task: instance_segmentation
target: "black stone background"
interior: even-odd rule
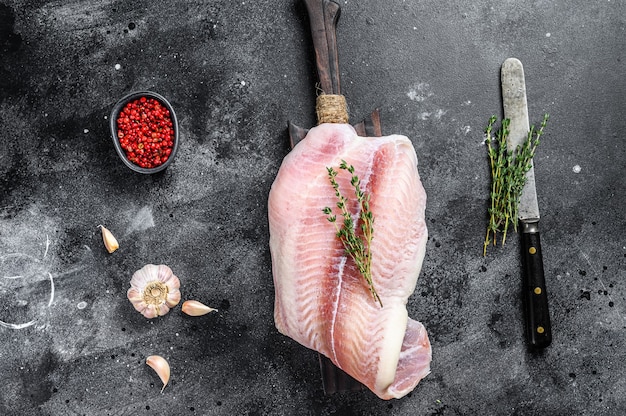
[[[423,183],[428,193],[427,219],[430,235],[420,280],[408,306],[410,315],[425,322],[433,345],[432,373],[406,398],[385,402],[368,392],[324,396],[316,355],[276,332],[273,323],[273,294],[265,198],[287,148],[287,121],[312,127],[316,76],[306,11],[301,1],[198,1],[2,0],[0,10],[0,322],[35,324],[19,330],[0,325],[0,414],[7,415],[505,415],[626,415],[626,321],[625,155],[626,107],[625,55],[626,4],[619,1],[454,1],[343,0],[338,32],[342,85],[354,123],[380,107],[384,132],[408,135],[416,146]],[[501,115],[499,65],[513,55],[525,64],[531,123],[538,124],[546,111],[552,116],[535,158],[545,264],[554,332],[554,344],[542,354],[529,354],[524,340],[520,296],[519,246],[517,234],[482,256],[490,175],[482,133],[491,114]],[[182,144],[173,166],[153,177],[133,173],[117,159],[108,130],[108,115],[117,99],[141,88],[157,91],[171,100],[180,121]],[[125,299],[131,274],[147,263],[167,263],[181,279],[183,299],[197,299],[219,309],[218,313],[198,318],[185,317],[178,307],[164,317],[147,322]],[[143,362],[152,353],[166,357],[172,366],[171,384],[161,395],[159,379]],[[109,256],[102,244],[98,224],[106,225],[119,239],[121,248]],[[51,275],[56,295],[50,307]]]

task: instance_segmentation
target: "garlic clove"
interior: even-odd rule
[[[165,303],[164,303],[160,305],[156,305],[152,306],[156,312],[157,317],[158,316],[162,316],[166,315],[169,311],[170,310],[169,306]]]
[[[158,280],[158,265],[148,264],[143,267],[135,272],[132,276],[130,283],[132,287],[142,288],[146,286],[150,281]]]
[[[182,311],[186,314],[192,316],[201,316],[209,313],[213,311],[217,311],[217,309],[212,308],[205,305],[198,301],[192,300],[188,300],[183,303],[182,307]]]
[[[152,277],[165,283],[169,286],[179,288],[180,286],[180,282],[178,278],[174,275],[172,269],[166,265],[162,264],[160,265],[154,266],[155,268],[150,269],[149,273],[151,273]]]
[[[157,355],[153,355],[146,358],[146,364],[152,368],[157,374],[163,383],[161,391],[162,392],[168,383],[170,376],[170,367],[167,361],[162,357]]]
[[[173,274],[174,273],[170,271],[170,273],[166,275],[162,278],[162,281],[167,284],[170,288],[174,288],[179,289],[180,287],[180,281],[178,277]]]
[[[172,307],[177,306],[181,299],[181,292],[178,290],[174,290],[176,291],[169,292],[167,297],[166,299],[166,303],[169,308],[174,308]]]
[[[143,303],[143,309],[140,309],[136,306],[135,305],[136,310],[140,312],[145,318],[150,319],[156,318],[159,314],[156,306],[154,305],[150,305]],[[161,314],[161,316],[164,315],[168,312],[166,311]]]
[[[119,248],[119,244],[115,237],[113,235],[108,229],[101,225],[98,226],[101,228],[102,236],[105,247],[109,253],[113,253],[115,251]]]
[[[142,301],[143,299],[143,295],[136,288],[132,287],[128,289],[127,294],[128,299],[134,304]]]

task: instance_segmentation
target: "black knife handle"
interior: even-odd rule
[[[524,279],[523,288],[526,319],[527,334],[530,347],[536,349],[540,349],[549,346],[552,340],[552,336],[551,323],[549,313],[547,293],[544,275],[542,253],[540,241],[540,234],[536,223],[522,224],[521,240],[522,258],[524,274]]]

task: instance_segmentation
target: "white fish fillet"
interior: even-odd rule
[[[425,218],[426,195],[419,178],[415,150],[407,138],[399,135],[366,138],[358,136],[353,128],[346,124],[323,124],[310,130],[305,138],[285,158],[270,191],[268,209],[272,263],[275,288],[275,323],[278,330],[303,345],[327,356],[335,364],[384,399],[399,398],[407,394],[430,372],[431,348],[426,331],[422,324],[409,318],[406,308],[408,297],[413,293],[424,256],[427,237]],[[384,307],[375,302],[365,280],[345,253],[334,226],[321,211],[326,206],[335,207],[337,200],[328,178],[326,166],[337,170],[342,159],[353,166],[361,181],[361,186],[371,197],[370,205],[374,218],[374,236],[371,246],[373,283]],[[350,200],[355,200],[348,172],[340,171],[337,177],[342,193]]]

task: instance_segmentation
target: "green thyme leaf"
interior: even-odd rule
[[[371,250],[371,242],[373,238],[373,228],[374,218],[369,206],[370,195],[364,193],[360,188],[360,179],[354,173],[354,167],[342,159],[338,169],[348,171],[351,175],[351,183],[358,206],[359,214],[354,216],[348,210],[348,200],[340,191],[336,178],[338,171],[331,167],[327,167],[328,177],[338,199],[336,205],[344,219],[341,226],[336,222],[336,217],[330,207],[325,207],[322,211],[327,217],[328,221],[335,224],[337,237],[342,242],[346,255],[352,258],[359,272],[364,278],[375,301],[383,307],[382,302],[375,289],[373,284],[371,270],[372,255]],[[360,235],[356,235],[357,225],[354,221],[358,217],[358,227],[361,231]]]
[[[491,178],[490,205],[488,209],[489,219],[482,255],[486,255],[487,246],[491,244],[496,245],[498,234],[501,234],[501,244],[504,245],[510,223],[513,223],[513,229],[517,232],[517,222],[520,197],[526,181],[526,174],[532,166],[532,160],[537,146],[549,119],[549,115],[545,114],[539,130],[531,126],[526,140],[512,152],[507,150],[507,138],[509,134],[510,119],[502,119],[501,128],[494,133],[494,126],[497,120],[495,115],[490,118],[485,132],[486,136],[485,141],[490,162],[491,172]]]

